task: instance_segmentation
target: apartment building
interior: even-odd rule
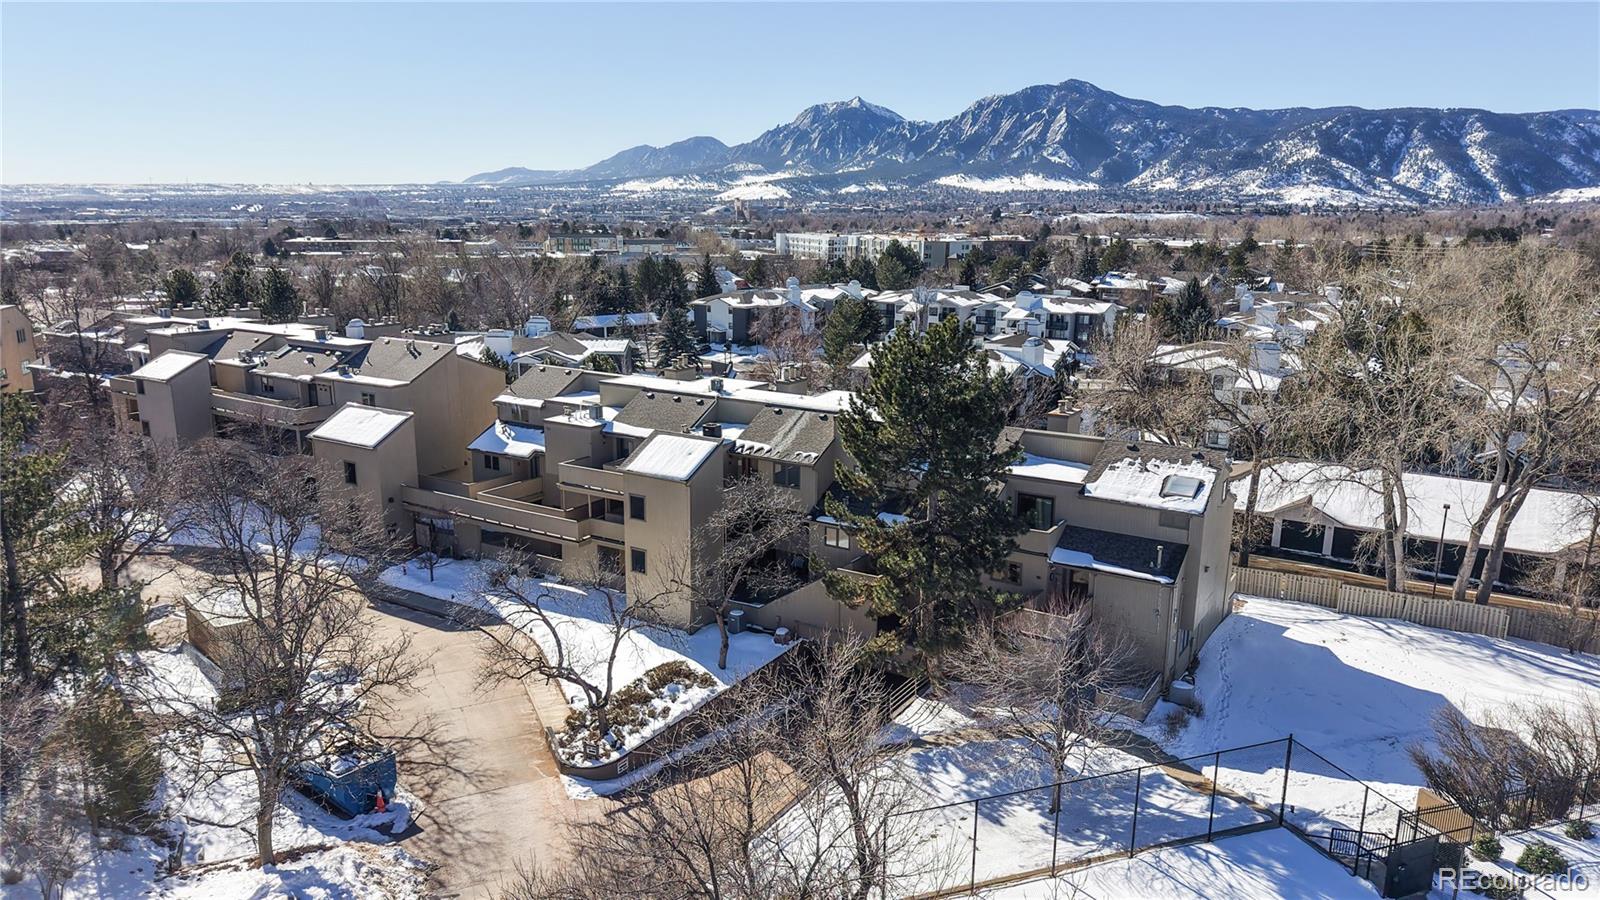
[[[34,328],[24,310],[18,305],[6,304],[0,306],[0,393],[25,392],[33,390],[33,377],[26,367],[36,362],[39,356],[35,341]]]
[[[959,261],[975,249],[980,247],[997,256],[1008,252],[1024,256],[1034,243],[1020,235],[977,235],[953,234],[793,232],[774,233],[774,248],[778,254],[827,262],[879,257],[893,241],[917,254],[924,268],[944,269],[951,261]]]
[[[243,429],[266,429],[279,435],[286,445],[309,452],[308,436],[345,404],[406,410],[416,418],[418,463],[430,472],[458,468],[469,462],[464,445],[494,417],[493,400],[505,387],[502,371],[457,351],[456,345],[378,334],[383,328],[353,322],[346,335],[333,335],[325,328],[295,323],[272,325],[247,320],[220,319],[173,325],[146,331],[148,362],[128,374],[109,378],[114,404],[125,427],[180,444],[213,434],[228,434]]]
[[[690,307],[693,326],[705,342],[715,344],[748,344],[757,342],[762,334],[763,324],[788,311],[795,316],[804,332],[809,333],[820,325],[821,318],[847,295],[862,300],[875,294],[854,281],[844,284],[801,285],[797,278],[790,277],[783,288],[735,290],[692,301]]]

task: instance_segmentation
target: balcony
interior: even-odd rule
[[[120,375],[109,377],[108,382],[110,390],[116,393],[131,395],[137,395],[137,380],[125,375]]]
[[[510,530],[546,539],[578,543],[594,537],[622,543],[624,527],[621,522],[592,517],[588,502],[563,508],[540,504],[540,483],[534,480],[502,479],[479,482],[459,482],[436,476],[424,476],[419,487],[403,486],[403,499],[407,506],[425,515],[445,514],[500,530]]]
[[[625,494],[623,476],[619,471],[593,467],[585,464],[588,459],[563,462],[558,464],[558,483],[563,489],[621,498]]]
[[[336,407],[331,405],[311,406],[213,389],[211,403],[212,412],[220,415],[252,422],[263,422],[281,427],[296,428],[311,426],[324,421],[336,411]]]

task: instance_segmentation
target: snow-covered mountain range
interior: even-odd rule
[[[899,186],[994,192],[1049,191],[1191,196],[1196,199],[1276,200],[1294,203],[1485,203],[1600,186],[1600,110],[1572,110],[1510,114],[1474,109],[1409,108],[1370,110],[1354,107],[1311,109],[1184,108],[1123,97],[1082,81],[1071,80],[983,98],[949,120],[916,122],[861,99],[816,105],[747,143],[729,147],[713,137],[695,137],[662,147],[636,146],[585,169],[556,171],[512,168],[471,176],[467,183],[499,185],[619,182],[636,189],[693,190],[771,200],[799,193],[853,193]]]

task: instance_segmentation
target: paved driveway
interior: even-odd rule
[[[401,784],[420,798],[423,808],[416,825],[421,829],[401,843],[414,854],[439,864],[438,889],[447,895],[488,898],[519,863],[537,857],[541,862],[558,864],[569,852],[562,826],[566,821],[600,815],[606,801],[575,802],[565,792],[527,692],[517,685],[479,685],[477,633],[443,619],[385,602],[375,602],[372,614],[375,641],[406,634],[415,653],[431,654],[430,664],[413,693],[400,700],[401,714],[411,721],[431,720],[448,746],[448,757],[457,770],[401,770]]]

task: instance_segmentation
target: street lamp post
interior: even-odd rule
[[[1449,511],[1451,507],[1449,503],[1444,503],[1440,534],[1436,549],[1436,558],[1434,575],[1430,585],[1430,600],[1435,597],[1439,579],[1442,569],[1442,558],[1445,530]]]

